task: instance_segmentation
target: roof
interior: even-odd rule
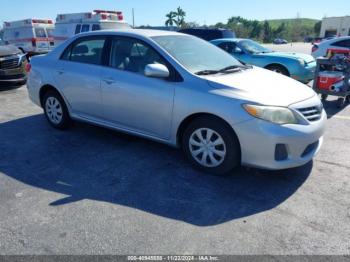
[[[156,30],[144,29],[118,29],[116,30],[103,30],[95,31],[87,33],[83,33],[86,35],[99,35],[102,33],[109,33],[113,34],[113,33],[126,35],[133,36],[154,37],[156,36],[175,35],[188,35],[180,33],[171,31]],[[81,35],[83,34],[78,34]]]
[[[223,38],[219,39],[216,39],[209,42],[214,42],[235,42],[235,43],[243,40],[247,40],[248,39],[238,38]]]

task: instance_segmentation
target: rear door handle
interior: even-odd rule
[[[106,83],[108,85],[110,85],[116,82],[113,78],[105,78],[101,80]]]
[[[60,75],[62,75],[66,72],[62,69],[58,70],[57,69],[57,73]]]

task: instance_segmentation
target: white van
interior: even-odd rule
[[[10,45],[10,44],[15,46],[24,52],[30,55],[40,54],[50,52],[54,47],[54,40],[53,35],[54,25],[52,20],[48,19],[28,19],[24,20],[9,22],[5,22],[3,28],[3,39],[6,45]]]
[[[64,41],[69,38],[79,33],[92,31],[114,29],[130,29],[131,27],[124,19],[122,12],[116,11],[94,10],[93,12],[82,13],[62,14],[57,15],[54,33],[55,46],[57,46]]]

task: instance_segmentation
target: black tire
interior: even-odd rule
[[[66,129],[70,126],[71,120],[68,112],[67,107],[64,101],[60,95],[57,91],[49,90],[49,91],[45,93],[42,103],[45,115],[48,121],[54,128],[62,130]],[[52,118],[53,120],[52,114],[50,118],[50,109],[47,105],[49,99],[51,102],[51,98],[58,102],[61,109],[61,113],[57,113],[57,115],[61,115],[61,117],[57,118],[58,121],[53,122]],[[54,106],[50,107],[54,109]],[[57,111],[57,109],[59,107],[55,107]]]
[[[187,127],[184,132],[182,138],[182,147],[185,154],[191,164],[196,168],[202,171],[210,174],[219,176],[228,174],[236,168],[240,166],[241,158],[241,154],[239,142],[236,135],[229,125],[223,121],[215,117],[207,116],[205,117],[200,117],[191,122]],[[224,158],[223,156],[220,164],[216,166],[206,166],[199,163],[192,154],[191,151],[193,152],[195,146],[190,145],[190,140],[193,136],[196,131],[203,130],[204,130],[200,132],[207,132],[203,129],[208,129],[214,131],[212,138],[214,143],[216,141],[221,137],[224,142],[224,146],[219,145],[219,147],[215,146],[211,146],[213,150],[222,150],[224,147],[226,151]],[[210,163],[212,155],[210,158],[209,154],[206,158]],[[202,156],[198,155],[201,158],[203,158],[203,152]],[[202,136],[208,136],[208,133]],[[217,133],[220,137],[216,137]]]
[[[343,98],[338,98],[337,102],[337,106],[340,110],[341,109],[344,107],[345,103],[345,99]]]
[[[346,97],[345,102],[349,104],[350,104],[350,95]]]
[[[328,97],[328,95],[326,94],[322,94],[321,96],[321,100],[323,101],[327,101],[326,100]]]
[[[286,76],[290,76],[290,74],[288,70],[283,66],[279,65],[272,65],[268,66],[265,68],[271,71],[274,71],[275,72]]]

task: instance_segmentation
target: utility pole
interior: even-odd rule
[[[134,12],[134,8],[132,8],[132,15],[133,25],[133,29],[135,26],[135,19]]]

